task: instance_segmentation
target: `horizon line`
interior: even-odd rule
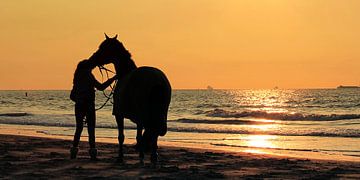
[[[337,87],[310,87],[308,88],[214,88],[211,90],[292,90],[309,89],[337,89]],[[69,91],[72,89],[0,89],[0,91]],[[206,88],[175,88],[171,90],[209,90]],[[108,90],[110,89],[105,89]]]

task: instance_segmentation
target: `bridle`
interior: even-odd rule
[[[104,96],[107,98],[105,102],[100,107],[95,109],[96,111],[102,109],[109,101],[112,97],[114,93],[115,88],[117,83],[117,81],[116,79],[114,85],[110,85],[111,92],[108,94],[106,94],[105,90],[102,91]],[[102,81],[104,82],[104,75],[103,71],[105,71],[106,77],[108,80],[109,78],[109,72],[115,74],[117,74],[111,70],[108,69],[102,65],[98,65],[99,70],[102,77]],[[114,103],[112,102],[111,102],[112,104]]]

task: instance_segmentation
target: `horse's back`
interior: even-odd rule
[[[169,82],[166,76],[161,70],[157,69],[158,68],[143,66],[145,67],[140,67],[133,71],[130,78],[129,84],[141,88],[148,88],[150,89],[155,86],[160,86],[166,89],[172,90]]]
[[[163,95],[170,98],[171,92],[171,87],[169,82],[167,78],[164,73],[160,70],[156,68],[152,67],[148,67],[144,66],[145,67],[140,67],[133,71],[129,76],[127,81],[124,85],[124,89],[127,89],[128,93],[126,94],[132,94],[135,96],[132,98],[138,98],[137,101],[141,101],[144,100],[149,97],[155,90],[163,91]]]
[[[121,113],[125,117],[130,119],[136,123],[142,125],[146,128],[149,127],[158,129],[160,135],[165,135],[166,129],[167,113],[171,97],[171,86],[165,74],[159,69],[152,67],[139,67],[128,75],[125,79],[119,81],[114,94],[114,114]]]

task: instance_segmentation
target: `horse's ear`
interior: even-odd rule
[[[113,39],[117,39],[118,35],[119,34],[116,34]]]
[[[107,39],[111,39],[106,35],[108,34],[104,33],[106,38]]]

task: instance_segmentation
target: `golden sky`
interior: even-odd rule
[[[166,73],[174,89],[204,88],[208,85],[218,88],[272,88],[276,86],[283,88],[318,88],[335,87],[339,85],[360,85],[360,0],[136,0],[78,0],[74,1],[66,0],[2,0],[0,6],[0,89],[71,89],[74,72],[77,62],[90,56],[104,39],[104,31],[112,36],[119,33],[119,38],[130,51],[138,66],[148,65],[158,67]]]

